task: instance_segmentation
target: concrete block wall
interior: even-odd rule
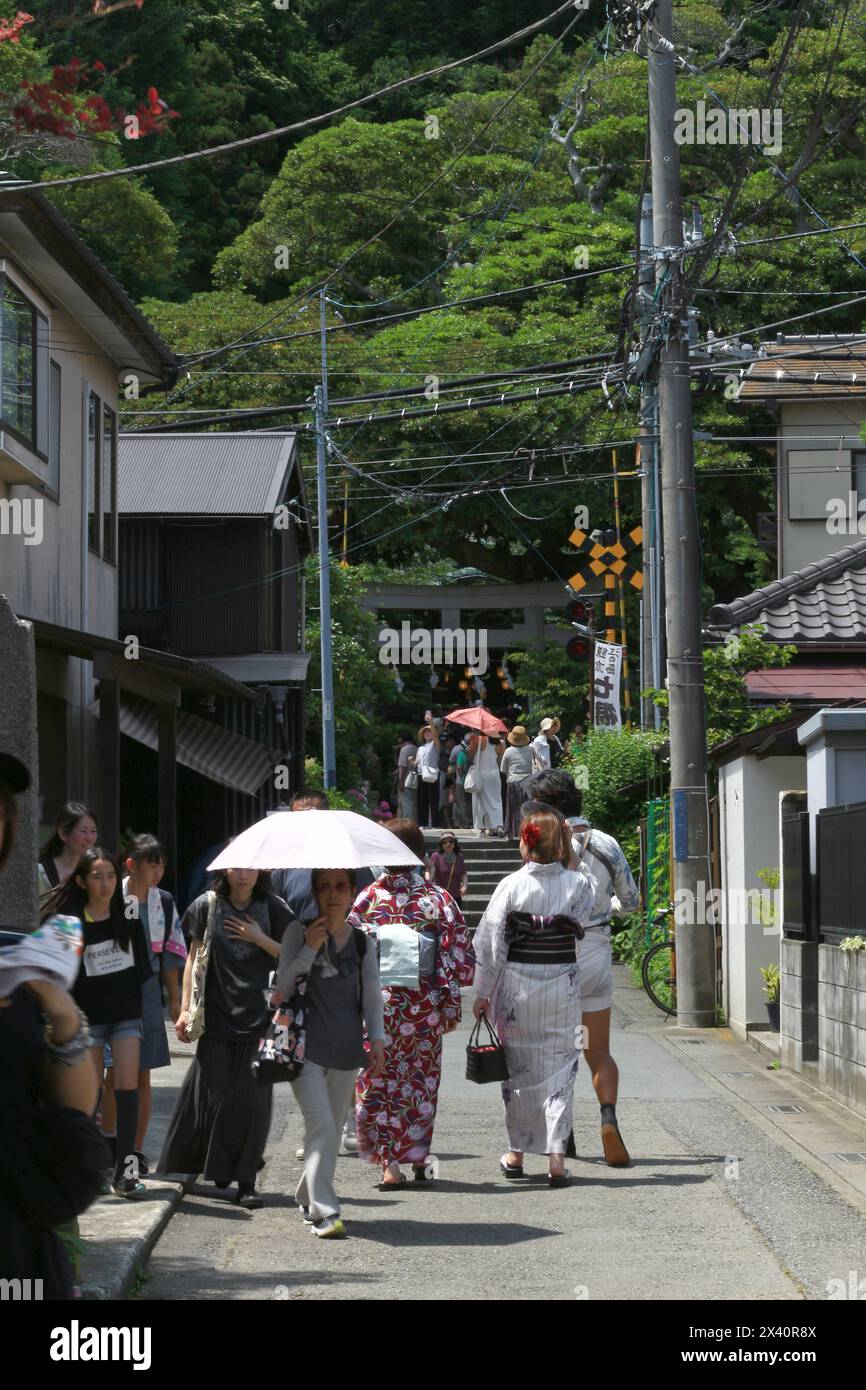
[[[836,1099],[860,1113],[866,1114],[866,953],[843,951],[840,947],[823,945],[818,948],[818,1084]]]
[[[800,1073],[805,1073],[816,1068],[818,1057],[819,1035],[819,974],[818,947],[813,943],[791,938],[783,938],[781,943],[780,1018],[781,1061],[784,1066]]]

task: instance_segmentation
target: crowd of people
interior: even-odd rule
[[[304,981],[305,1055],[291,1086],[304,1122],[303,1171],[294,1196],[303,1219],[320,1239],[345,1237],[335,1173],[341,1144],[375,1167],[382,1191],[414,1182],[435,1181],[430,1162],[442,1070],[442,1039],[462,1021],[461,991],[475,984],[474,1016],[491,1021],[503,1049],[509,1077],[502,1087],[508,1148],[499,1161],[502,1176],[511,1182],[526,1176],[525,1155],[545,1155],[550,1185],[567,1184],[566,1157],[573,1152],[572,1091],[582,1051],[600,1104],[600,1143],[611,1166],[630,1161],[616,1119],[618,1073],[608,1045],[612,989],[610,914],[637,907],[637,892],[621,848],[581,817],[581,795],[568,773],[553,766],[557,721],[545,720],[535,741],[519,724],[510,729],[502,756],[508,796],[502,812],[499,753],[484,734],[456,744],[464,778],[474,769],[473,818],[497,821],[496,806],[519,843],[523,866],[500,881],[471,940],[461,910],[467,871],[454,829],[446,830],[429,857],[417,818],[404,814],[383,822],[419,863],[352,869],[259,870],[232,867],[215,875],[179,918],[173,897],[160,887],[166,854],[154,835],[139,834],[127,845],[122,862],[99,844],[96,816],[80,802],[65,806],[38,866],[42,927],[34,935],[7,933],[0,948],[0,1103],[17,1138],[0,1156],[0,1248],[11,1250],[23,1277],[47,1277],[56,1297],[69,1296],[69,1279],[53,1229],[85,1208],[106,1181],[115,1195],[132,1201],[144,1193],[151,1070],[168,1064],[166,1009],[180,1040],[196,1044],[154,1171],[199,1174],[251,1211],[263,1204],[257,1183],[270,1127],[272,1091],[253,1066],[270,1017],[271,989],[286,1001]],[[0,756],[0,868],[15,837],[17,794],[27,786],[27,771],[13,759]],[[28,970],[47,931],[64,932],[79,952],[66,989],[47,982],[46,970]],[[390,977],[379,960],[380,937],[394,923],[417,933],[417,977]],[[402,767],[436,770],[437,780],[418,778],[419,802],[431,816],[437,803],[441,731],[432,721]],[[328,811],[325,792],[301,792],[289,809]]]
[[[407,730],[400,735],[396,745],[392,795],[399,817],[416,821],[422,828],[441,827],[450,830],[473,829],[485,835],[517,837],[519,829],[519,807],[523,797],[523,784],[535,773],[562,765],[564,754],[559,718],[543,718],[533,739],[524,725],[504,718],[502,734],[480,733],[446,722],[438,705],[425,712],[425,722],[414,735]],[[577,725],[573,733],[579,740],[583,729]]]

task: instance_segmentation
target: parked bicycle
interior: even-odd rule
[[[652,924],[653,928],[662,928],[665,933],[664,939],[654,942],[643,957],[641,972],[643,985],[651,1001],[663,1012],[669,1016],[675,1016],[677,1012],[676,991],[676,950],[673,920],[673,904],[656,914]]]

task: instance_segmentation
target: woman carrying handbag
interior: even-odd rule
[[[181,1011],[174,1026],[180,1042],[199,1042],[171,1117],[157,1171],[161,1173],[200,1173],[222,1190],[237,1182],[237,1203],[249,1211],[264,1205],[254,1186],[270,1128],[272,1087],[258,1081],[251,1067],[268,1019],[266,988],[290,914],[287,905],[270,891],[270,874],[252,869],[229,869],[219,872],[214,889],[199,896],[188,908],[181,925],[189,932],[190,947],[184,973]]]
[[[314,869],[310,882],[321,915],[306,925],[291,923],[282,940],[276,986],[283,999],[291,1000],[299,981],[305,979],[303,1058],[295,1050],[295,1070],[291,1084],[304,1118],[304,1170],[294,1196],[303,1218],[318,1238],[342,1239],[346,1235],[334,1182],[343,1124],[352,1100],[358,1068],[368,1064],[372,1077],[379,1077],[385,1065],[383,1009],[375,947],[364,932],[346,922],[355,896],[355,875],[351,869]],[[364,1027],[371,1042],[369,1054],[364,1052]]]
[[[583,921],[592,903],[592,887],[586,875],[566,869],[572,851],[565,820],[557,812],[544,810],[528,815],[521,828],[520,849],[525,865],[498,884],[473,939],[476,958],[474,1017],[492,1019],[504,1049],[508,1078],[502,1088],[510,1150],[500,1158],[500,1171],[509,1179],[522,1178],[524,1152],[548,1154],[548,1182],[557,1188],[568,1182],[563,1160],[572,1125],[573,1087],[581,1050],[578,957]]]

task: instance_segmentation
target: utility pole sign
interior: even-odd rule
[[[592,690],[592,722],[595,727],[620,730],[622,726],[620,707],[620,686],[623,649],[620,645],[596,641],[594,645],[593,683]]]

